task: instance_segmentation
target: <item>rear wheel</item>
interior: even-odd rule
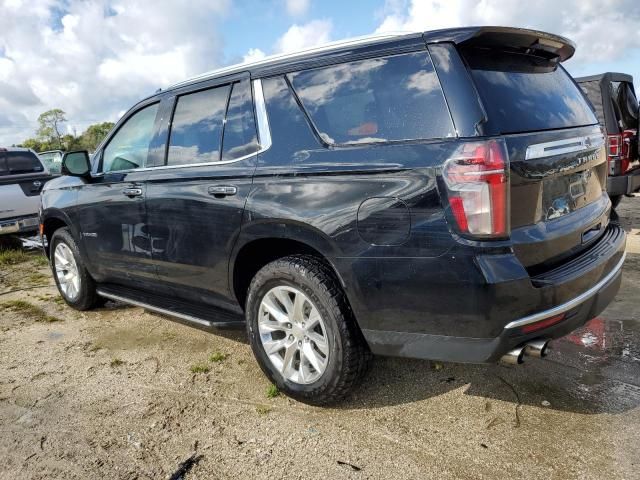
[[[50,253],[50,262],[55,282],[62,297],[68,305],[78,310],[87,310],[103,304],[104,300],[97,295],[95,282],[82,263],[78,248],[68,228],[61,228],[56,231],[51,238]]]
[[[259,271],[251,282],[246,307],[248,333],[252,348],[261,368],[273,383],[286,394],[301,401],[312,404],[324,404],[336,402],[348,394],[365,373],[371,354],[355,322],[343,291],[329,267],[315,257],[299,255],[282,258],[267,265]]]

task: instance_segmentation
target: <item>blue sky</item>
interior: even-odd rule
[[[633,74],[637,85],[640,78],[640,1],[633,0],[537,0],[534,8],[513,0],[340,0],[132,0],[0,0],[0,145],[18,143],[35,133],[37,116],[45,110],[56,107],[67,111],[67,131],[80,133],[91,123],[108,120],[114,121],[136,101],[162,87],[218,67],[271,54],[296,50],[350,37],[389,31],[421,31],[439,28],[475,25],[502,25],[534,28],[564,35],[575,41],[579,47],[575,56],[565,66],[575,76],[611,71],[620,71]]]

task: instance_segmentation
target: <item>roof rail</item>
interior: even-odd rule
[[[167,87],[166,90],[172,89],[195,82],[200,81],[230,73],[241,71],[247,68],[251,68],[278,61],[295,58],[300,56],[327,51],[344,47],[360,45],[379,40],[389,39],[415,33],[411,31],[400,31],[374,34],[356,37],[338,41],[331,42],[321,45],[293,52],[284,53],[267,56],[259,60],[253,62],[239,63],[213,70],[190,78]]]

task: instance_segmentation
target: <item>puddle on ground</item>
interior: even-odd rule
[[[610,360],[618,360],[628,362],[640,362],[640,322],[632,320],[608,320],[598,316],[570,334],[554,342],[553,347],[562,351],[565,344],[572,344],[581,347],[588,356],[599,362],[606,362]]]

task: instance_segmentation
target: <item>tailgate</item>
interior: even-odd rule
[[[516,254],[522,263],[533,270],[542,266],[548,267],[585,249],[601,236],[608,223],[609,200],[606,195],[606,156],[604,138],[593,111],[577,85],[560,64],[563,38],[557,37],[556,50],[536,48],[536,44],[523,45],[519,36],[516,42],[509,36],[492,35],[490,43],[473,39],[457,46],[466,63],[486,114],[479,131],[485,136],[501,137],[506,143],[510,165],[510,206],[511,236]]]

